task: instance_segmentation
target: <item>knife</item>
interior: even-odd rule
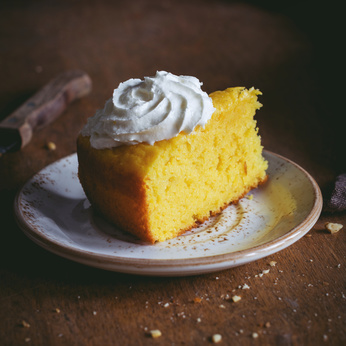
[[[85,72],[77,70],[69,70],[59,75],[53,79],[4,120],[0,122],[0,155],[5,153],[19,150],[29,143],[35,130],[42,128],[57,118],[67,107],[71,102],[90,93],[92,85],[91,79]]]

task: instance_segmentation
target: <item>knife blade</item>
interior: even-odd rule
[[[0,122],[0,155],[9,152],[19,150],[29,143],[34,132],[50,123],[66,110],[67,106],[73,101],[90,93],[92,85],[91,78],[85,72],[78,70],[69,70],[59,75],[43,87],[10,115]]]

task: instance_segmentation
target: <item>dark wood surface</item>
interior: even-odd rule
[[[324,226],[328,221],[346,224],[345,213],[332,213],[324,210],[316,224],[306,236],[285,250],[252,263],[213,274],[179,278],[160,278],[133,276],[90,268],[59,257],[44,250],[29,240],[17,226],[13,214],[14,196],[23,183],[42,168],[76,150],[76,137],[87,118],[103,105],[117,85],[128,78],[152,75],[158,70],[166,70],[178,74],[194,75],[204,82],[204,89],[209,92],[232,86],[255,86],[264,93],[260,101],[265,105],[256,116],[265,148],[289,158],[305,168],[316,180],[327,200],[337,174],[345,172],[345,144],[339,115],[343,109],[338,95],[340,78],[337,52],[333,50],[336,31],[329,25],[324,25],[327,14],[324,10],[306,4],[261,7],[250,2],[210,1],[6,1],[0,5],[0,120],[5,118],[56,75],[70,69],[80,69],[89,74],[93,82],[92,93],[73,103],[57,120],[35,134],[29,144],[19,152],[2,155],[0,159],[0,302],[0,345],[198,345],[211,344],[213,334],[222,334],[222,345],[341,345],[346,343],[345,315],[345,229],[334,235],[327,233]],[[234,294],[242,295],[242,300],[234,304],[225,298]],[[162,335],[154,340],[147,332],[158,328]],[[56,150],[48,150],[47,142],[55,142]],[[267,268],[270,273],[259,278],[255,276]],[[269,267],[269,261],[277,261],[276,267]],[[239,289],[246,283],[251,287],[246,290]]]
[[[30,141],[34,132],[48,125],[64,112],[68,106],[73,101],[89,94],[92,88],[92,82],[90,78],[85,72],[78,70],[69,70],[60,74],[51,80],[46,84],[36,93],[10,115],[0,122],[0,136],[8,136],[13,133],[20,138],[20,148],[24,148]],[[10,152],[16,150],[4,150],[0,153]],[[14,139],[10,135],[10,140]]]

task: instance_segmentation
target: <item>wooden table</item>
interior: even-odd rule
[[[128,78],[152,75],[158,70],[197,76],[204,83],[203,88],[209,92],[231,86],[255,86],[264,93],[260,101],[265,105],[256,116],[265,148],[289,158],[305,168],[317,181],[325,198],[328,198],[336,176],[345,171],[344,139],[337,115],[342,109],[336,97],[339,90],[334,75],[338,70],[337,57],[332,50],[333,27],[320,25],[319,15],[325,16],[324,10],[307,6],[259,7],[249,2],[213,1],[94,1],[8,2],[0,6],[0,120],[8,115],[43,85],[60,72],[76,68],[86,71],[92,78],[94,91],[88,96],[75,102],[52,124],[36,133],[31,142],[21,151],[4,155],[0,159],[1,264],[0,269],[0,345],[202,345],[212,343],[213,334],[220,334],[224,345],[340,345],[346,343],[345,324],[345,228],[333,236],[324,229],[325,222],[336,222],[346,225],[345,213],[331,213],[324,210],[316,224],[308,234],[287,249],[247,265],[211,274],[191,277],[171,278],[140,277],[94,269],[53,255],[30,241],[17,226],[13,214],[13,199],[21,185],[42,168],[76,150],[76,137],[87,118],[103,105],[117,85]],[[235,294],[241,295],[241,301],[233,303],[225,298]],[[147,332],[159,329],[163,335],[154,339]],[[46,145],[50,140],[56,144],[56,150],[48,150]],[[270,269],[268,275],[256,276],[265,269]],[[270,261],[278,262],[274,267],[269,266]],[[246,283],[251,289],[240,289]]]

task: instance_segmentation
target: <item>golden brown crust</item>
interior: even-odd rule
[[[149,230],[149,222],[147,216],[147,205],[145,193],[145,185],[140,179],[133,174],[123,174],[119,172],[112,166],[112,162],[107,160],[103,161],[100,157],[102,150],[97,150],[91,147],[88,138],[79,136],[77,142],[77,148],[79,164],[78,172],[79,178],[85,193],[95,210],[102,214],[105,218],[118,227],[125,230],[146,241],[153,243],[155,242]]]

